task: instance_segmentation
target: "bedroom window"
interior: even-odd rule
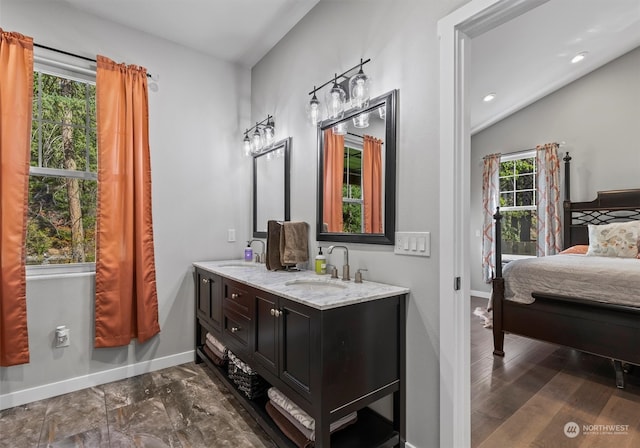
[[[504,217],[502,221],[502,253],[514,256],[536,256],[537,226],[536,195],[536,162],[535,151],[521,153],[515,156],[505,155],[501,157],[500,170],[500,203],[501,211]]]
[[[363,212],[364,204],[362,190],[362,143],[354,142],[349,142],[350,139],[345,138],[343,190],[343,231],[349,233],[364,233],[364,227]]]
[[[95,262],[95,231],[97,188],[97,163],[95,79],[87,79],[66,70],[38,65],[34,73],[33,96],[33,110],[27,234],[26,245],[26,265],[36,265],[86,263]]]

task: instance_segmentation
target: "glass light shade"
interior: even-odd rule
[[[307,116],[308,120],[311,125],[316,126],[321,119],[321,113],[320,102],[314,93],[313,97],[309,102],[306,107]]]
[[[370,78],[360,68],[359,72],[350,78],[349,87],[351,102],[352,106],[360,108],[368,105],[370,97],[369,91],[370,83]]]
[[[250,156],[252,151],[251,141],[246,133],[243,141],[243,149],[245,156]]]
[[[326,97],[326,103],[328,118],[331,119],[338,119],[343,117],[344,113],[345,104],[346,98],[346,93],[343,88],[338,85],[335,81],[333,87],[327,92]]]
[[[363,113],[353,118],[353,123],[356,128],[367,128],[369,125],[369,113]]]
[[[345,135],[347,134],[348,124],[347,122],[341,122],[332,127],[332,131],[334,135]]]
[[[386,108],[385,106],[381,106],[378,110],[380,118],[380,119],[385,120],[386,114]]]
[[[275,131],[273,123],[270,119],[268,121],[263,130],[264,136],[264,145],[265,147],[269,147],[274,143],[275,139]]]
[[[252,152],[255,153],[259,152],[263,147],[263,139],[259,129],[257,127],[252,136]]]

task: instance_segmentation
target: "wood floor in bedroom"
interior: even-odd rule
[[[490,448],[549,447],[557,448],[570,447],[640,447],[640,365],[625,376],[626,386],[623,390],[616,387],[614,371],[610,360],[550,344],[512,335],[505,336],[505,358],[493,357],[492,330],[484,328],[479,317],[471,315],[471,431],[472,447]],[[486,307],[487,299],[472,297],[471,312],[477,307]]]

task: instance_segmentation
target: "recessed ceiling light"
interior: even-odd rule
[[[497,96],[496,93],[492,93],[494,92],[487,94],[483,99],[484,102],[489,102],[493,101],[496,97]]]
[[[577,63],[581,61],[585,58],[588,53],[589,52],[582,52],[577,54],[571,59],[571,63]]]

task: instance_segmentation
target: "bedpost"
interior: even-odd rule
[[[565,164],[564,167],[565,168],[564,179],[565,201],[571,201],[570,188],[570,162],[572,158],[569,154],[569,152],[566,152],[563,160]]]
[[[494,349],[493,354],[499,356],[504,356],[503,346],[504,344],[504,333],[502,329],[502,315],[504,295],[504,280],[502,276],[501,232],[501,222],[502,216],[500,213],[500,207],[496,207],[496,212],[493,216],[495,223],[495,276],[492,283],[492,292],[491,305],[493,312],[493,329]]]
[[[495,231],[494,235],[495,241],[495,278],[502,278],[502,265],[501,242],[501,222],[502,216],[500,213],[500,207],[496,207],[496,212],[493,216],[495,223]]]
[[[564,184],[565,197],[563,205],[564,210],[563,227],[564,231],[563,238],[563,248],[566,249],[570,246],[572,240],[571,235],[571,226],[572,222],[571,207],[570,182],[570,162],[572,158],[567,151],[563,159],[565,165]]]

